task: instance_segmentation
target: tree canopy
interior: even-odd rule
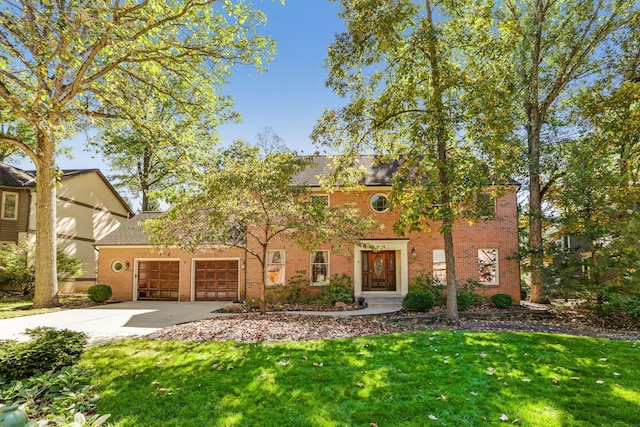
[[[36,134],[33,140],[23,139],[20,133],[2,133],[0,141],[20,149],[30,157],[36,168],[37,213],[36,218],[36,288],[34,307],[57,305],[57,283],[55,279],[56,153],[59,142],[84,126],[112,119],[141,123],[159,132],[163,123],[149,119],[148,111],[132,101],[144,94],[160,104],[170,102],[179,113],[213,130],[232,105],[231,98],[221,91],[236,64],[250,64],[261,70],[273,51],[273,41],[258,34],[255,28],[265,22],[265,16],[242,1],[203,0],[97,1],[20,1],[3,3],[0,7],[0,109],[4,120],[10,123],[25,123]]]

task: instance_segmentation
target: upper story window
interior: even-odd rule
[[[0,216],[3,219],[16,220],[18,213],[18,193],[7,192],[3,192],[2,197],[2,206]]]
[[[388,200],[386,196],[382,194],[376,194],[371,198],[370,203],[371,208],[375,211],[380,213],[385,212],[388,210],[389,206],[388,207],[389,203]]]
[[[496,212],[496,199],[491,197],[491,193],[480,193],[477,198],[478,212],[480,217],[491,217],[495,216]]]

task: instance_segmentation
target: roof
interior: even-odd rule
[[[0,186],[13,187],[31,188],[35,187],[36,172],[33,170],[25,170],[0,162]],[[91,173],[97,174],[105,184],[109,188],[119,201],[127,210],[130,216],[134,214],[128,204],[102,173],[98,168],[90,169],[72,169],[62,170],[62,180]]]
[[[399,162],[395,161],[391,163],[387,163],[379,161],[379,156],[373,155],[359,155],[356,160],[356,166],[364,166],[369,173],[360,180],[359,184],[369,186],[390,186],[392,178],[399,166]],[[307,185],[313,187],[320,187],[319,177],[324,177],[331,173],[332,169],[332,158],[328,156],[312,156],[312,165],[294,177],[294,183],[300,185]]]
[[[96,242],[95,246],[145,246],[150,244],[147,236],[143,230],[143,224],[146,220],[158,217],[162,212],[142,212],[124,222],[114,231]]]
[[[35,183],[34,176],[28,172],[13,166],[0,162],[0,186],[13,187],[32,187]]]

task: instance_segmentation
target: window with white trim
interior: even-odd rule
[[[268,250],[267,253],[267,268],[268,274],[267,281],[267,285],[284,285],[285,281],[285,250]]]
[[[498,249],[478,249],[478,279],[481,284],[498,284]]]
[[[329,250],[318,250],[310,252],[310,260],[311,282],[312,285],[327,285],[329,282]]]
[[[18,193],[8,192],[3,192],[2,197],[2,211],[0,215],[2,219],[16,220],[18,213]]]
[[[380,213],[385,212],[388,210],[389,206],[389,202],[387,197],[383,194],[375,194],[370,200],[370,205],[373,210]]]
[[[443,249],[433,249],[433,264],[432,269],[433,275],[433,279],[437,281],[442,283],[446,283],[446,270],[445,253]]]

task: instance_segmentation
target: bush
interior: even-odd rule
[[[283,297],[286,302],[293,303],[297,303],[302,301],[302,297],[303,291],[309,286],[309,281],[306,277],[306,270],[298,270],[294,276],[292,277],[284,287],[283,292]]]
[[[111,287],[107,285],[98,284],[91,286],[88,290],[88,294],[91,301],[98,303],[102,303],[108,300],[112,295],[112,291]]]
[[[86,334],[66,329],[59,330],[49,327],[39,327],[32,329],[27,329],[26,334],[30,336],[31,340],[26,342],[6,341],[0,341],[0,378],[7,380],[22,379],[30,377],[38,373],[59,369],[66,366],[70,366],[77,362],[83,353],[87,340]]]
[[[0,250],[0,283],[9,285],[14,288],[19,290],[25,295],[31,294],[35,286],[35,250],[32,244],[9,244]],[[73,279],[82,275],[82,261],[66,254],[58,250],[57,255],[57,280],[63,282]]]
[[[319,294],[319,298],[322,304],[328,305],[332,305],[337,302],[350,303],[354,301],[351,283],[351,278],[345,274],[339,275],[334,275],[331,277],[329,285],[323,288]]]
[[[411,311],[422,312],[426,312],[435,306],[436,299],[432,291],[427,289],[411,289],[405,296],[403,300],[403,307]]]
[[[510,295],[506,294],[496,294],[491,297],[491,300],[496,307],[499,308],[509,308],[513,303],[512,297]]]
[[[457,305],[459,310],[464,311],[468,310],[472,305],[473,303],[474,298],[472,294],[464,292],[458,292],[457,297]]]

